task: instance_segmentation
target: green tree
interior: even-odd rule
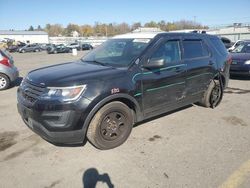
[[[70,23],[70,25],[69,23],[65,29],[64,34],[65,32],[66,36],[71,36],[71,35],[73,31],[78,31],[76,32],[81,33],[81,30],[79,25]]]
[[[158,27],[158,25],[155,21],[151,21],[149,22],[144,24],[144,27]]]
[[[142,27],[142,26],[141,22],[136,22],[132,24],[131,29],[132,31],[141,27]]]
[[[28,30],[29,31],[34,31],[34,30],[33,26],[30,26]]]
[[[64,27],[63,29],[62,25],[58,24],[50,25],[52,24],[46,24],[45,29],[45,30],[49,35],[50,36],[58,36],[63,35],[64,31]]]
[[[92,36],[94,32],[93,27],[90,25],[82,25],[80,28],[80,32],[82,36],[89,37],[87,36]]]
[[[38,31],[42,31],[43,30],[40,25],[38,25],[36,30]]]

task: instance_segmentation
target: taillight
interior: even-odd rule
[[[12,67],[12,65],[9,60],[8,58],[4,57],[2,57],[0,61],[0,64],[2,64],[9,67]]]
[[[233,56],[229,55],[227,61],[227,62],[229,65],[232,64],[232,57]]]

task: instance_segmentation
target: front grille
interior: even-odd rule
[[[44,92],[46,88],[42,86],[39,86],[29,82],[26,80],[24,80],[21,86],[21,92],[24,99],[29,102],[33,104],[33,103],[37,101],[37,100]]]

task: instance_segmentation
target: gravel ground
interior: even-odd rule
[[[250,115],[249,111],[250,101],[250,79],[235,78],[230,80],[229,87],[226,91],[222,103],[216,109],[209,109],[194,105],[176,111],[140,124],[134,128],[127,142],[118,148],[106,151],[97,150],[87,142],[83,147],[57,147],[45,141],[28,129],[21,119],[17,112],[16,103],[16,86],[0,93],[0,187],[48,188],[57,187],[115,187],[122,188],[133,187],[140,188],[177,187],[200,188],[215,187],[250,188]],[[20,76],[25,76],[27,72],[38,67],[79,59],[86,52],[81,52],[75,57],[70,54],[57,54],[49,55],[41,51],[40,53],[13,54],[16,66],[20,69]]]

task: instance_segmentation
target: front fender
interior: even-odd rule
[[[143,118],[143,114],[141,110],[141,108],[139,104],[136,100],[136,99],[131,96],[127,94],[121,93],[116,94],[110,95],[104,98],[98,102],[96,103],[94,99],[92,102],[92,104],[90,104],[91,108],[92,108],[88,115],[87,116],[84,122],[83,128],[85,133],[87,129],[89,125],[89,124],[93,117],[100,108],[106,104],[112,101],[118,100],[116,101],[128,100],[134,105],[135,109],[136,119],[137,121],[141,121]]]

